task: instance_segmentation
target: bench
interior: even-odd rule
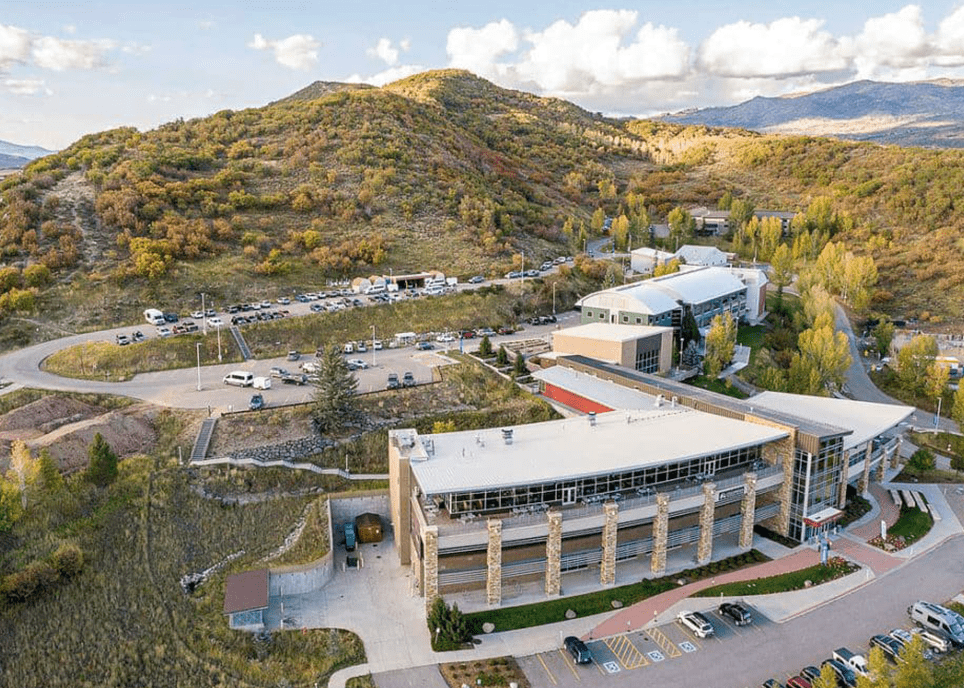
[[[902,501],[899,493],[894,489],[888,489],[893,502],[899,509],[902,505]]]

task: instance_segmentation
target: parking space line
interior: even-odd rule
[[[558,651],[562,657],[563,661],[575,677],[577,681],[581,681],[580,677],[570,660],[570,658],[566,652],[560,649]]]
[[[649,635],[653,640],[663,651],[668,657],[673,658],[681,656],[682,652],[659,628],[649,629]]]
[[[605,643],[613,653],[623,667],[628,670],[639,668],[648,665],[649,661],[629,639],[626,635],[622,635],[605,639]]]
[[[542,665],[553,685],[559,685],[556,679],[552,673],[549,669],[543,658],[541,654],[536,654],[537,657]]]

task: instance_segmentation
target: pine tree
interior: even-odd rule
[[[508,355],[507,351],[504,346],[500,346],[496,356],[496,363],[500,366],[504,366],[508,364]]]
[[[520,353],[517,353],[515,359],[513,369],[513,373],[515,377],[523,376],[528,374],[529,372],[525,362],[524,356]]]
[[[118,458],[110,446],[103,438],[101,434],[97,433],[88,449],[88,455],[89,461],[86,476],[87,480],[101,487],[107,486],[116,479],[118,472]]]
[[[355,422],[358,417],[356,390],[358,382],[349,369],[337,346],[332,346],[324,349],[313,399],[314,408],[313,415],[316,426],[320,432],[331,432],[344,425]]]
[[[38,461],[39,469],[39,480],[41,491],[48,496],[55,496],[59,494],[63,491],[65,484],[57,463],[50,454],[48,448],[41,449]]]
[[[482,358],[486,358],[492,355],[492,351],[493,351],[490,339],[489,339],[488,335],[484,335],[480,342],[479,349],[479,354]]]

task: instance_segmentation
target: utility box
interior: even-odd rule
[[[359,543],[377,543],[383,541],[383,530],[381,518],[377,514],[369,513],[365,513],[355,517],[355,528]]]

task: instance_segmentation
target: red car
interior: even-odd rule
[[[460,339],[470,339],[475,337],[475,332],[471,330],[465,330],[460,332]]]
[[[811,688],[811,682],[801,676],[796,676],[789,679],[786,684],[786,688]]]

